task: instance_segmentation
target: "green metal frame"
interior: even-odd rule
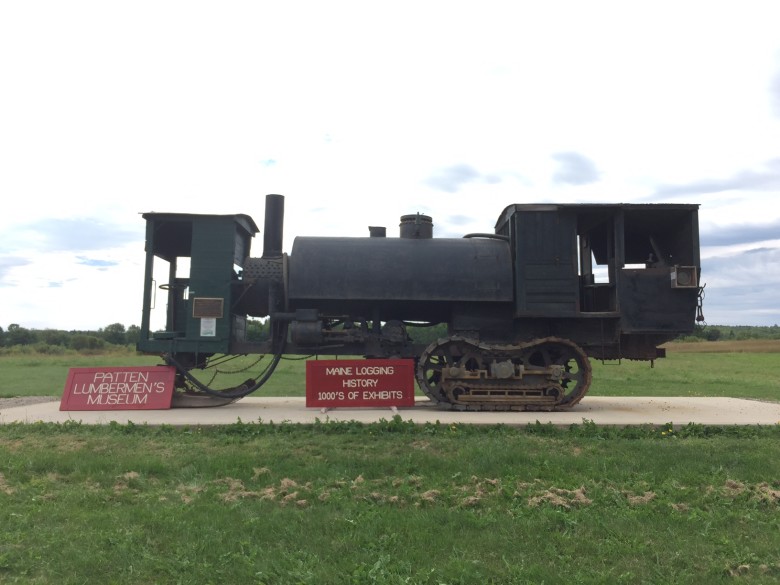
[[[138,351],[157,354],[189,352],[199,354],[230,353],[232,344],[243,341],[246,315],[234,311],[235,294],[240,281],[239,271],[250,254],[252,237],[260,231],[248,215],[213,215],[145,213],[146,227],[146,256],[141,331],[141,338],[137,346]],[[151,331],[151,316],[154,304],[162,292],[167,304],[166,322],[164,330]],[[167,261],[169,267],[167,283],[154,282],[154,267],[157,260]],[[190,270],[188,275],[177,275],[177,269],[184,258],[189,259]]]

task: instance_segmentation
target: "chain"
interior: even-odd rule
[[[696,321],[706,327],[706,322],[703,313],[703,303],[705,296],[705,290],[706,284],[705,284],[698,288],[698,298],[696,316]]]

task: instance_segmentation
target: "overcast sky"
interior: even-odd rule
[[[432,1],[354,2],[42,1],[0,2],[0,327],[15,323],[27,328],[94,329],[114,323],[140,324],[144,253],[144,212],[247,213],[262,227],[264,194],[286,195],[285,252],[296,235],[368,235],[367,225],[385,225],[396,236],[399,215],[420,212],[433,215],[435,237],[490,231],[507,204],[542,202],[700,203],[703,279],[707,283],[704,313],[709,324],[772,325],[780,320],[780,2],[761,2],[608,2]]]

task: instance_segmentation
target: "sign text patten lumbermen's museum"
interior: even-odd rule
[[[174,388],[175,368],[168,366],[142,366],[132,367],[70,368],[59,410],[85,411],[90,410],[121,410],[170,409]]]
[[[311,360],[306,362],[306,406],[323,408],[344,407],[389,407],[414,406],[414,361],[407,359],[368,359],[364,360]]]

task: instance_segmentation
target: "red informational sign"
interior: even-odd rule
[[[70,368],[59,410],[121,410],[170,409],[174,388],[175,368],[168,366],[140,367]]]
[[[349,407],[397,407],[414,405],[414,361],[407,359],[386,360],[382,359],[370,359],[366,360],[318,360],[306,361],[306,406],[324,408]]]

